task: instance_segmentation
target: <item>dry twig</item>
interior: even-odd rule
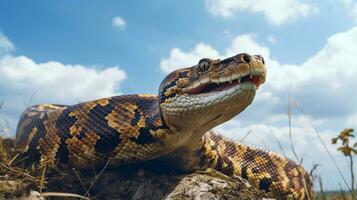
[[[282,145],[274,132],[270,126],[269,129],[277,143],[278,143],[278,145],[284,157],[285,156],[286,158],[286,154],[282,146]]]
[[[252,130],[249,130],[239,142],[242,142],[240,143],[244,142],[244,141],[252,132]]]
[[[96,174],[96,172],[94,168],[93,168],[95,176],[93,181],[91,183],[89,187],[86,192],[85,196],[89,196],[89,193],[91,189],[92,189],[94,185],[101,175],[105,170],[107,167],[109,163],[109,160],[108,160],[104,167],[102,169],[99,173],[100,174]]]
[[[88,200],[90,200],[90,198],[80,195],[71,193],[54,192],[53,192],[43,192],[45,193],[40,193],[40,196],[45,197],[71,197],[83,199]]]
[[[292,122],[291,117],[292,119],[291,108],[291,98],[292,100],[291,93],[292,87],[290,84],[290,87],[288,97],[288,108],[287,113],[288,117],[289,129],[289,140],[291,148],[291,149],[296,160],[296,162],[300,163],[301,165],[300,160],[297,154],[293,145],[292,138]]]
[[[6,166],[6,165],[1,162],[0,161],[0,165],[6,169],[15,173],[20,174],[26,177],[32,181],[34,182],[38,182],[38,179],[26,173],[19,170],[17,170],[11,167]]]
[[[85,187],[85,186],[77,171],[76,172],[75,168],[72,168],[72,169],[80,183],[85,193],[88,189]]]

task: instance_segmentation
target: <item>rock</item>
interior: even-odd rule
[[[183,199],[198,200],[215,200],[238,199],[246,200],[251,199],[260,199],[263,197],[263,193],[253,188],[247,183],[243,180],[237,177],[233,178],[228,177],[215,171],[210,171],[209,175],[205,173],[204,174],[196,173],[191,174],[184,177],[170,194],[166,198],[165,200],[179,200]]]
[[[43,197],[41,197],[40,193],[38,191],[34,191],[32,189],[28,195],[24,195],[20,198],[18,199],[21,200],[45,200],[45,198]]]

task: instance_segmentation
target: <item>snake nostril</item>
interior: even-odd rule
[[[247,54],[243,54],[242,58],[244,62],[249,63],[251,60],[250,56]]]

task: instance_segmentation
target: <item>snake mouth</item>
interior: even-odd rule
[[[260,75],[248,75],[241,78],[223,82],[209,82],[201,85],[192,89],[188,91],[189,92],[187,93],[192,95],[206,93],[223,91],[229,89],[238,85],[239,84],[246,82],[251,82],[255,84],[257,89],[260,85],[261,85],[264,79],[264,77]]]

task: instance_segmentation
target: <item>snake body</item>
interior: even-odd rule
[[[24,111],[19,121],[16,137],[18,146],[23,147],[26,154],[33,160],[49,166],[64,164],[80,169],[92,168],[106,165],[113,166],[125,165],[163,158],[169,158],[175,167],[188,171],[201,170],[213,168],[229,176],[240,176],[256,187],[267,192],[270,196],[279,199],[311,199],[312,193],[312,183],[310,177],[303,167],[283,156],[255,147],[235,142],[213,133],[212,128],[232,118],[241,112],[252,102],[257,88],[265,81],[266,72],[263,57],[244,54],[239,54],[223,60],[202,59],[194,66],[177,70],[169,74],[162,82],[159,89],[159,95],[134,94],[117,96],[91,101],[70,106],[50,104],[43,104],[30,107]]]

